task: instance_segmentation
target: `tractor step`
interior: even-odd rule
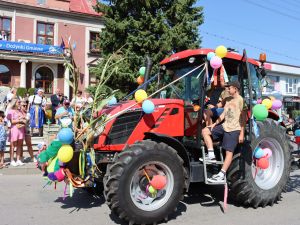
[[[222,147],[219,148],[220,157],[221,161],[216,161],[212,162],[209,160],[205,160],[201,159],[199,160],[203,162],[204,178],[205,184],[210,185],[222,185],[226,184],[226,177],[225,180],[222,182],[210,182],[208,181],[207,172],[207,166],[212,165],[223,165],[224,162],[222,152]],[[204,158],[205,154],[205,148],[203,145],[201,148],[202,152],[202,155]]]

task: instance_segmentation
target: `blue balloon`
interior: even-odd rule
[[[215,55],[215,53],[213,52],[209,52],[207,55],[207,60],[210,61],[212,57],[216,56]]]
[[[62,128],[57,135],[57,136],[59,140],[62,144],[71,144],[73,142],[74,138],[74,134],[71,128]]]
[[[152,101],[148,100],[145,100],[142,105],[142,107],[143,111],[147,114],[151,114],[154,110],[155,106]]]
[[[259,147],[257,147],[254,152],[254,157],[258,159],[262,158],[264,155],[264,151]]]
[[[255,101],[254,99],[252,102],[253,105],[256,105],[257,103],[256,99]]]
[[[108,103],[108,105],[112,105],[117,103],[117,99],[113,96]]]
[[[295,136],[298,137],[300,136],[300,129],[296,129],[298,130],[295,130]]]

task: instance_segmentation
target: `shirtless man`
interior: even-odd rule
[[[213,183],[224,182],[227,171],[232,161],[234,151],[238,143],[242,143],[244,139],[245,114],[242,112],[245,110],[244,106],[244,102],[243,98],[239,94],[240,84],[238,81],[234,81],[227,84],[230,96],[226,98],[222,101],[222,106],[224,107],[224,111],[216,121],[216,122],[202,130],[202,134],[203,138],[208,150],[208,154],[204,157],[206,161],[214,162],[216,161],[213,148],[213,140],[219,139],[223,139],[222,144],[222,148],[226,150],[226,154],[224,163],[220,172],[207,180]],[[224,119],[224,124],[219,124],[223,121]]]

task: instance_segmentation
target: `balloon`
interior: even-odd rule
[[[254,157],[257,159],[259,159],[263,157],[264,155],[264,151],[259,147],[257,147],[254,151]]]
[[[269,167],[269,163],[268,159],[264,158],[261,158],[257,160],[257,167],[261,168],[262,169],[267,169]]]
[[[268,111],[266,107],[265,106],[265,105],[258,104],[254,106],[253,109],[253,114],[255,118],[259,121],[264,121],[268,116]]]
[[[157,190],[160,190],[164,188],[167,182],[167,180],[165,176],[161,175],[154,175],[151,181],[150,182],[151,186]]]
[[[66,163],[70,161],[72,159],[73,155],[73,148],[69,145],[63,145],[59,150],[57,156],[60,161]]]
[[[74,136],[73,132],[71,128],[62,128],[57,135],[57,136],[59,140],[62,144],[71,144],[73,142]]]
[[[139,103],[143,102],[148,96],[146,92],[142,89],[140,89],[136,91],[134,97],[135,95],[135,100]]]
[[[264,155],[263,157],[268,159],[269,158],[272,156],[272,150],[268,148],[265,148],[263,149]]]
[[[272,101],[269,99],[265,99],[262,101],[262,105],[265,105],[267,109],[270,109],[272,106]]]
[[[269,96],[270,100],[273,101],[277,99],[273,96]]]
[[[56,181],[57,179],[57,178],[54,172],[50,172],[50,174],[49,172],[47,176],[48,178],[48,179],[52,181]]]
[[[257,103],[256,99],[255,101],[254,99],[252,102],[253,105],[256,105]]]
[[[146,75],[145,74],[146,68],[145,67],[141,67],[139,70],[139,74],[142,76]]]
[[[65,177],[65,174],[63,168],[60,168],[59,170],[54,173],[54,174],[56,177],[58,182],[63,181]]]
[[[213,69],[217,69],[221,67],[222,63],[222,59],[220,57],[216,56],[215,56],[211,58],[210,63],[210,64]]]
[[[298,137],[300,136],[300,129],[296,129],[298,130],[295,130],[295,136]]]
[[[140,85],[144,83],[144,77],[140,76],[137,78],[137,83]]]
[[[209,52],[207,55],[207,60],[210,61],[212,57],[216,56],[215,55],[215,53],[213,52]]]
[[[275,99],[272,104],[272,109],[276,110],[281,108],[282,106],[282,104],[281,100],[279,100]]]
[[[50,161],[49,162],[47,168],[47,172],[50,173],[57,171],[59,168],[59,161],[57,156]]]
[[[149,193],[154,194],[156,191],[156,189],[152,186],[150,185],[148,189]]]
[[[117,101],[116,97],[113,96],[109,101],[107,104],[107,105],[111,106],[109,105],[113,105],[117,103]]]
[[[151,114],[154,110],[155,106],[152,101],[148,100],[145,100],[142,105],[142,107],[143,111],[147,114]]]
[[[224,46],[221,45],[217,47],[215,51],[216,55],[220,57],[221,58],[225,57],[227,54],[227,48]]]
[[[261,104],[262,100],[263,99],[257,99],[257,104]]]

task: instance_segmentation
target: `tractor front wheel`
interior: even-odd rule
[[[115,156],[114,161],[107,169],[104,181],[104,195],[109,208],[121,218],[126,220],[133,224],[149,224],[158,222],[167,217],[170,213],[174,211],[182,197],[185,189],[185,180],[187,175],[183,166],[183,161],[174,149],[164,143],[159,143],[148,140],[144,140],[127,147],[123,152]],[[155,175],[165,176],[166,180],[166,184],[162,189],[154,190],[150,186],[150,182]]]

